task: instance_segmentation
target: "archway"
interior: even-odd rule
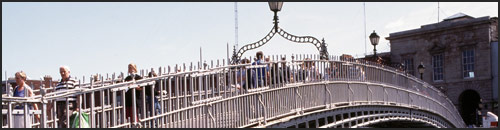
[[[478,93],[476,91],[472,90],[467,90],[463,92],[462,92],[459,97],[460,113],[466,125],[476,125],[480,123],[478,119],[477,111],[479,110],[480,97]]]

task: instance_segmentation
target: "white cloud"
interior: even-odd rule
[[[431,23],[429,22],[430,19],[433,15],[433,8],[436,8],[434,7],[430,6],[428,7],[423,9],[408,13],[408,15],[402,16],[395,22],[388,23],[386,26],[386,29],[391,32],[401,31],[406,30],[417,28],[418,28],[422,25]]]
[[[397,28],[405,24],[405,21],[404,23],[403,18],[401,18],[396,21],[388,23],[385,27],[387,29]]]

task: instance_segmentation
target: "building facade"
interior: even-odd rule
[[[46,88],[50,88],[50,86],[56,86],[56,84],[60,81],[53,80],[52,77],[47,75],[43,77],[43,80],[37,80],[29,79],[25,81],[27,85],[28,85],[34,90],[34,94],[37,95],[39,94],[40,88],[40,87],[44,86]],[[16,80],[12,77],[13,78],[10,78],[6,81],[2,81],[2,94],[7,94],[7,93],[8,87],[7,89],[6,83],[8,83],[10,88],[11,92],[13,92],[13,90],[17,85]],[[48,91],[50,91],[49,89]]]
[[[407,72],[420,78],[420,74],[417,69],[418,65],[422,63],[426,67],[423,76],[423,80],[440,89],[446,94],[459,110],[466,124],[479,124],[478,116],[488,111],[498,114],[498,97],[497,99],[498,84],[494,85],[498,80],[497,72],[493,72],[494,66],[498,66],[498,61],[492,59],[498,59],[498,48],[495,49],[491,48],[498,45],[498,18],[488,16],[476,18],[460,13],[447,18],[438,23],[420,26],[421,28],[399,32],[391,33],[386,39],[390,41],[391,47],[391,61],[393,64],[404,63]]]

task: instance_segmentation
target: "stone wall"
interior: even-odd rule
[[[426,68],[423,76],[423,80],[443,90],[453,103],[458,107],[460,94],[466,90],[470,89],[478,92],[485,103],[497,102],[493,97],[491,65],[491,44],[492,40],[497,40],[498,36],[497,27],[498,27],[497,18],[483,17],[455,22],[451,22],[447,21],[435,24],[425,25],[421,28],[402,32],[392,33],[386,39],[390,40],[391,46],[391,61],[394,63],[401,63],[406,58],[413,58],[414,70],[422,61]],[[463,78],[462,54],[462,50],[471,48],[474,49],[474,78]],[[432,55],[438,53],[444,53],[443,70],[443,81],[433,81]],[[416,72],[415,76],[419,77],[421,75]]]

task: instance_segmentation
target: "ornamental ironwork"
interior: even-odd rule
[[[265,44],[277,33],[284,38],[290,41],[298,43],[310,43],[314,45],[319,52],[320,56],[320,59],[323,59],[328,60],[328,56],[327,45],[325,42],[324,37],[321,41],[314,37],[310,36],[297,36],[289,33],[283,30],[282,28],[278,27],[278,22],[277,11],[274,11],[275,16],[274,17],[274,25],[270,32],[261,39],[259,41],[242,46],[237,52],[235,47],[233,50],[233,54],[231,60],[231,64],[235,64],[239,63],[240,59],[245,52],[251,50],[258,48],[264,45]]]

